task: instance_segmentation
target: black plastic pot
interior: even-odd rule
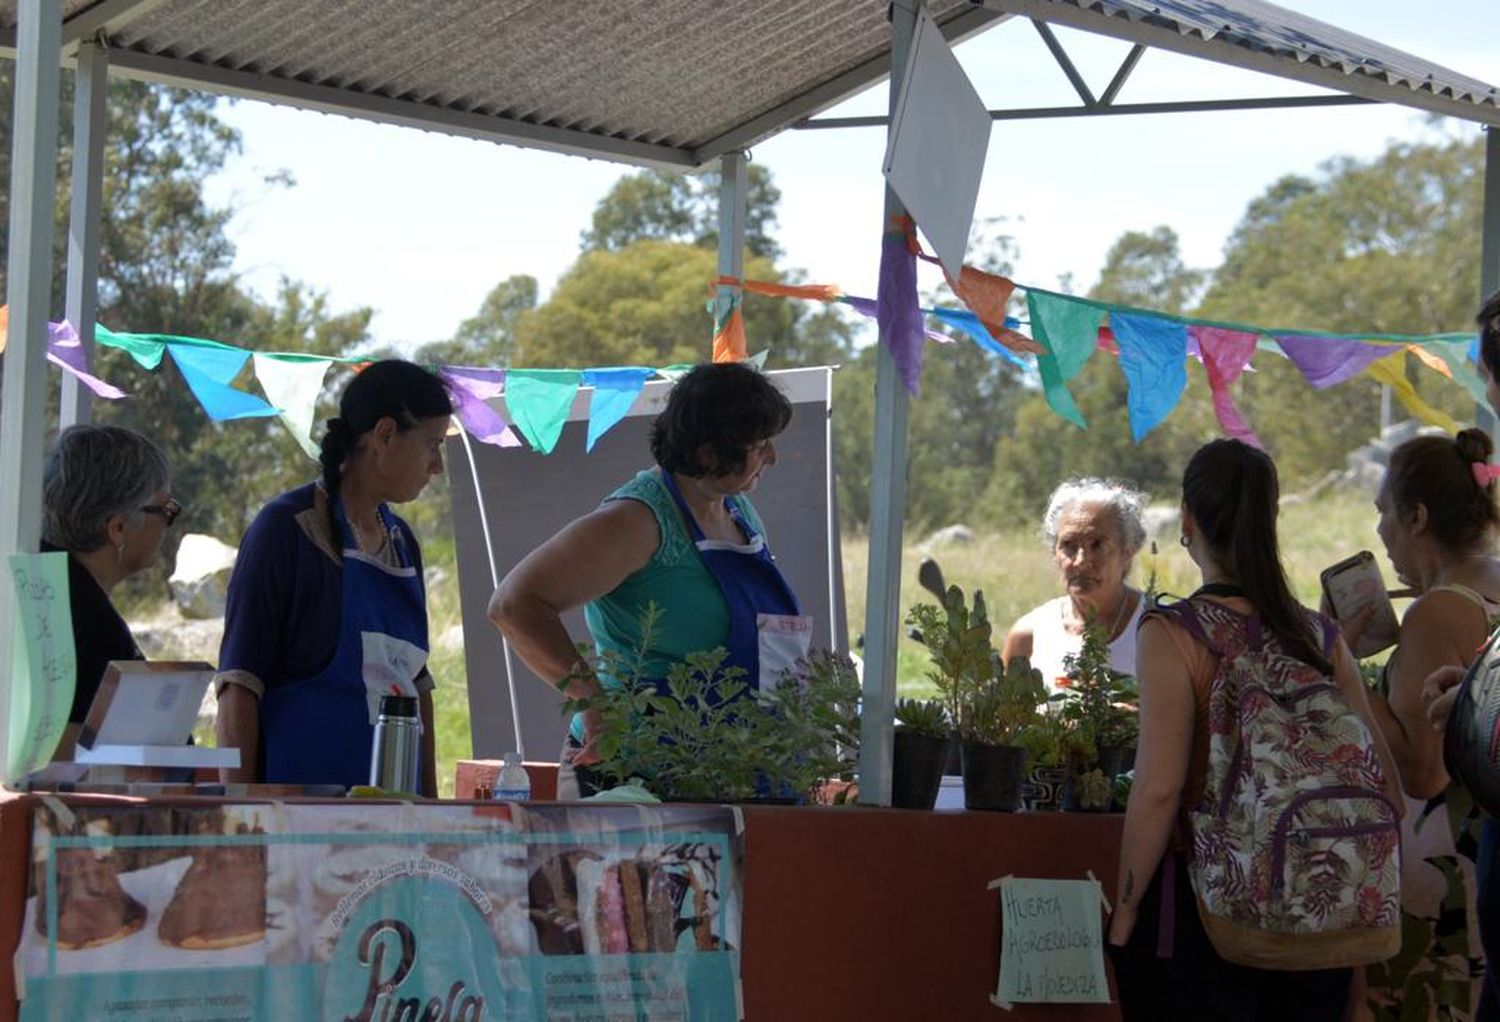
[[[1026,750],[1017,746],[991,746],[963,743],[961,747],[965,808],[971,810],[1014,811],[1020,804],[1023,783],[1026,775]]]
[[[1136,746],[1101,746],[1098,751],[1098,768],[1102,770],[1106,776],[1112,779],[1120,774],[1133,769],[1136,750]]]
[[[894,747],[891,801],[892,807],[931,810],[935,804],[948,756],[949,739],[910,733],[897,730],[894,736]]]
[[[1064,766],[1033,767],[1027,778],[1022,795],[1023,807],[1029,811],[1061,811],[1068,797],[1071,768]]]

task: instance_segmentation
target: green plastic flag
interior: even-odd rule
[[[570,412],[582,378],[582,372],[577,370],[538,370],[512,369],[507,371],[504,397],[514,425],[521,431],[533,448],[544,454],[550,453],[555,446]]]
[[[166,335],[153,335],[118,333],[109,330],[101,324],[95,324],[95,343],[126,351],[143,368],[154,371],[160,364],[166,349]]]
[[[256,376],[270,403],[280,410],[279,417],[298,444],[310,458],[318,459],[319,447],[311,438],[311,430],[315,415],[317,402],[330,361],[323,358],[255,353],[253,357]]]
[[[1105,310],[1088,303],[1032,289],[1027,294],[1033,337],[1045,349],[1038,357],[1038,366],[1047,403],[1060,415],[1084,429],[1087,424],[1066,383],[1076,376],[1097,347],[1098,330],[1105,316]]]
[[[5,779],[12,782],[46,765],[52,758],[70,716],[76,684],[76,664],[69,597],[67,553],[59,552],[36,554],[11,554],[9,562],[16,602],[11,691],[8,718],[8,750]]]

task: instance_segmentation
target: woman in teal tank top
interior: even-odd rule
[[[811,634],[811,625],[771,557],[761,522],[748,496],[777,458],[774,440],[791,421],[791,404],[765,375],[741,363],[698,365],[677,382],[651,431],[651,450],[656,463],[605,497],[598,508],[575,520],[527,556],[502,581],[490,603],[490,616],[528,667],[570,699],[583,699],[622,682],[581,659],[561,620],[562,613],[581,605],[600,664],[641,661],[637,676],[649,682],[664,677],[670,665],[694,652],[726,648],[730,665],[744,667],[753,686],[764,673],[782,667],[783,650],[763,638],[769,620],[777,636]],[[574,718],[560,776],[560,797],[566,793],[567,775],[598,760],[599,721],[596,712]],[[652,605],[657,611],[649,636],[643,636],[643,617]],[[579,770],[580,787],[588,788],[592,779]]]

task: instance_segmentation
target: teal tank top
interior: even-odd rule
[[[584,617],[600,659],[600,682],[609,687],[618,687],[624,681],[607,671],[610,658],[629,666],[643,653],[639,678],[664,678],[669,665],[692,653],[712,650],[727,643],[730,623],[727,606],[717,583],[702,562],[680,512],[655,469],[644,470],[606,497],[604,502],[634,499],[650,508],[657,522],[661,542],[648,563],[610,592],[584,605]],[[764,536],[764,527],[746,496],[736,494],[733,499],[751,528]],[[660,609],[648,645],[642,650],[642,616],[652,602]],[[582,738],[582,723],[576,716],[571,727],[575,738]]]

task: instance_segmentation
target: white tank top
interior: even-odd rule
[[[1070,597],[1063,596],[1035,608],[1022,618],[1018,624],[1029,624],[1033,636],[1031,665],[1042,672],[1051,692],[1055,693],[1065,689],[1057,682],[1066,676],[1063,657],[1077,654],[1081,648],[1082,636],[1069,633],[1064,625],[1069,611]],[[1110,643],[1110,666],[1114,670],[1134,677],[1136,670],[1136,631],[1146,603],[1145,597],[1137,597],[1134,611],[1119,636]]]

